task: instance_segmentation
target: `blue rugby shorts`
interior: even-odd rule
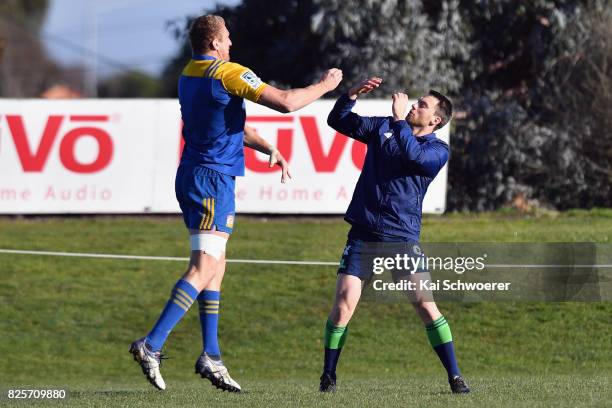
[[[175,182],[175,193],[181,209],[186,227],[190,229],[207,231],[214,230],[225,232],[231,234],[233,230],[235,214],[235,176],[227,175],[206,167],[189,164],[181,163],[177,171]]]

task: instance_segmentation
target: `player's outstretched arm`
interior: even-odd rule
[[[319,82],[305,88],[299,88],[287,90],[282,90],[268,85],[263,91],[257,103],[268,107],[282,113],[292,112],[300,109],[318,99],[328,92],[334,90],[342,80],[342,71],[336,68],[332,68],[324,73]]]
[[[282,169],[281,183],[285,183],[287,180],[292,178],[289,170],[289,166],[286,160],[277,149],[262,138],[258,133],[256,129],[245,125],[244,130],[244,138],[243,142],[245,146],[258,151],[269,155],[269,166],[272,167],[277,164]]]

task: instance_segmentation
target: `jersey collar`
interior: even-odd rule
[[[217,58],[207,55],[192,53],[192,59],[195,60],[216,60]]]

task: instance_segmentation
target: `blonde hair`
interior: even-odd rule
[[[217,38],[221,30],[225,25],[225,21],[222,17],[215,15],[204,15],[195,19],[192,23],[189,32],[189,38],[191,47],[194,52],[202,54],[211,50],[211,44],[214,39]]]

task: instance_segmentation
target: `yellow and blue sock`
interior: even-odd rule
[[[449,379],[460,374],[455,354],[453,340],[450,328],[446,320],[442,315],[430,324],[426,326],[426,330],[429,341],[431,345],[434,349],[446,370],[448,375]]]
[[[145,341],[152,351],[160,351],[167,338],[171,331],[188,310],[195,300],[198,294],[198,290],[185,280],[181,279],[176,284],[173,289],[170,297],[158,320],[153,328],[146,338]]]
[[[331,375],[335,380],[336,376],[336,369],[342,348],[346,340],[348,333],[347,326],[335,326],[332,321],[328,319],[325,327],[324,344],[325,348],[324,361],[324,373]]]
[[[204,290],[198,295],[197,299],[199,304],[199,314],[202,331],[203,351],[214,358],[220,358],[220,349],[218,343],[218,323],[219,317],[220,295],[220,291]]]

